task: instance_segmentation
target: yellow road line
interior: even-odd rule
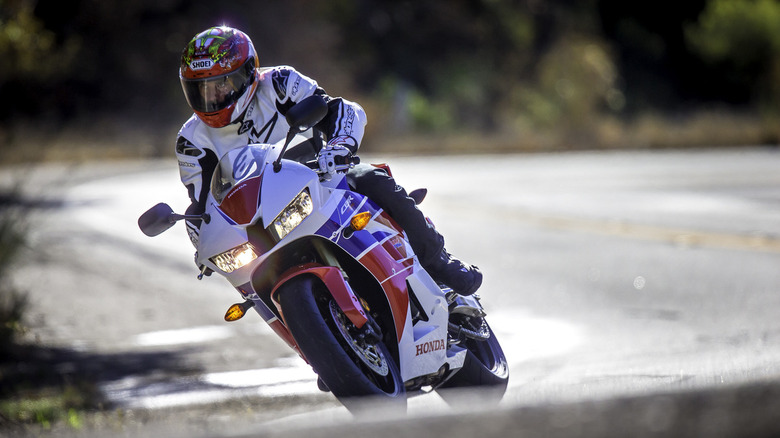
[[[581,232],[646,240],[666,242],[683,247],[715,247],[729,249],[759,251],[780,253],[780,237],[763,234],[714,232],[680,228],[648,225],[602,219],[574,218],[543,216],[532,214],[521,214],[521,220],[532,223],[537,226],[552,229]]]

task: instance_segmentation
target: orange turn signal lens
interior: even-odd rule
[[[234,304],[229,308],[224,317],[225,321],[231,322],[236,321],[242,318],[245,314],[248,309],[254,306],[254,301],[244,301],[246,302]]]
[[[351,219],[350,223],[352,228],[356,231],[364,229],[370,221],[372,216],[370,212],[362,212],[357,214]]]

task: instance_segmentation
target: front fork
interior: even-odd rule
[[[340,268],[312,263],[293,267],[284,273],[271,292],[271,296],[284,322],[284,315],[278,299],[278,290],[281,285],[300,275],[313,275],[322,281],[334,300],[336,304],[352,325],[355,338],[373,344],[381,342],[382,338],[382,332],[379,326],[366,311],[360,298],[356,296],[349,283],[344,277]],[[306,360],[293,338],[294,348]]]

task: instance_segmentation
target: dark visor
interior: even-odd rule
[[[254,59],[250,58],[243,66],[236,70],[227,74],[214,77],[199,79],[192,79],[180,78],[185,97],[191,108],[196,111],[206,113],[218,111],[235,103],[241,96],[254,79]]]

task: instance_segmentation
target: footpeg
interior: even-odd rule
[[[447,300],[449,304],[449,310],[450,314],[459,314],[470,317],[485,317],[486,315],[479,301],[478,296],[473,295],[467,296],[463,296],[453,292],[450,292],[447,296]]]

